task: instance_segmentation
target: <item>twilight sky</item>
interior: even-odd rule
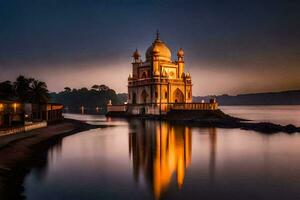
[[[89,87],[95,84],[106,84],[118,92],[127,92],[127,78],[131,70],[131,54],[137,47],[144,57],[144,53],[155,37],[156,28],[160,30],[162,40],[166,42],[172,51],[172,55],[175,60],[177,50],[181,47],[185,50],[186,71],[191,73],[194,86],[193,95],[221,94],[225,93],[229,94],[300,89],[300,1],[296,0],[227,0],[209,0],[205,1],[179,0],[160,0],[152,1],[130,0],[0,0],[0,81],[14,79],[17,75],[22,74],[46,81],[51,91],[61,91],[66,85],[72,88]]]

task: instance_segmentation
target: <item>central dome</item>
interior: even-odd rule
[[[145,54],[146,58],[147,61],[151,61],[153,57],[153,53],[158,55],[158,59],[161,60],[167,61],[171,61],[171,52],[170,50],[163,41],[160,40],[158,34],[156,39],[148,49],[147,48],[146,55]]]

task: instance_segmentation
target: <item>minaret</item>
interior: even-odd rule
[[[159,64],[158,60],[159,52],[159,47],[158,49],[156,45],[155,47],[155,43],[160,41],[159,35],[159,31],[157,29],[156,38],[153,44],[154,46],[153,51],[152,49],[153,61],[153,75],[155,76],[159,76],[160,72],[159,71]]]
[[[136,49],[132,56],[133,57],[133,61],[132,66],[133,66],[132,71],[132,78],[137,79],[138,77],[138,66],[140,65],[141,61],[141,56],[138,51],[137,49]]]
[[[184,70],[184,52],[182,48],[180,48],[177,54],[178,60],[178,78],[182,78],[182,77]]]

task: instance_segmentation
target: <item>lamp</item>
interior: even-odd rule
[[[17,103],[15,103],[13,104],[14,112],[15,114],[17,111]]]

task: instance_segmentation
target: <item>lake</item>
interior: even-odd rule
[[[283,133],[268,135],[255,132],[237,129],[205,128],[193,128],[159,121],[107,119],[103,116],[67,114],[64,117],[82,120],[92,124],[108,124],[113,126],[86,131],[66,137],[58,144],[49,149],[45,165],[32,169],[25,179],[24,184],[26,198],[30,200],[91,199],[146,199],[273,199],[300,199],[300,134],[287,135]],[[220,108],[227,113],[239,117],[260,121],[268,121],[285,125],[290,123],[300,126],[300,106],[227,106]]]

